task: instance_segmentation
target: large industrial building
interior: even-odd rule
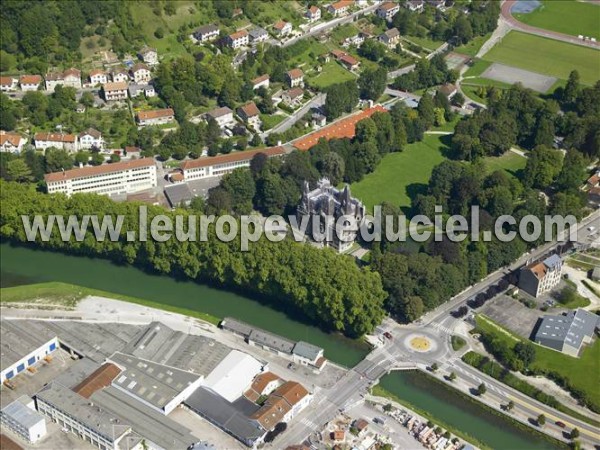
[[[0,423],[29,443],[35,444],[46,435],[46,422],[43,416],[35,410],[34,401],[30,397],[22,396],[5,407],[0,413]]]
[[[0,331],[0,382],[4,384],[17,375],[25,371],[53,353],[58,347],[58,339],[56,335],[40,334],[32,333],[18,326],[13,321],[3,321]]]
[[[571,311],[564,315],[553,315],[545,316],[541,321],[535,335],[534,341],[539,344],[559,351],[572,356],[578,356],[582,346],[591,342],[594,336],[596,328],[600,326],[600,319],[597,315],[582,309],[578,309],[575,311]]]

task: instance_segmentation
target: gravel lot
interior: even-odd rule
[[[547,92],[552,87],[556,81],[556,78],[517,68],[497,63],[494,63],[484,71],[481,77],[484,78],[511,84],[519,82],[525,87],[543,93]]]

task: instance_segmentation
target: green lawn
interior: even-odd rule
[[[536,27],[571,35],[575,36],[582,35],[595,38],[600,39],[600,5],[595,4],[588,2],[569,0],[542,0],[542,4],[535,10],[527,14],[514,14],[515,18],[522,22]]]
[[[476,37],[466,44],[455,48],[453,52],[473,57],[475,56],[482,46],[490,37],[492,33],[488,33],[487,35],[481,36]]]
[[[336,27],[331,33],[331,38],[334,42],[338,44],[342,43],[345,39],[353,36],[358,34],[359,30],[352,24],[346,24]]]
[[[536,344],[536,358],[531,367],[534,370],[540,370],[548,372],[555,372],[568,379],[572,386],[585,392],[591,401],[597,405],[600,404],[600,367],[600,340],[596,338],[595,342],[583,350],[581,357],[577,358],[566,355],[562,353]],[[525,340],[482,315],[477,315],[477,328],[479,332],[487,334],[504,341],[512,347],[516,342]]]
[[[277,125],[285,119],[285,116],[281,115],[269,114],[261,114],[260,117],[263,125],[261,127],[263,131],[269,130]]]
[[[162,304],[146,300],[90,288],[59,282],[47,282],[45,283],[33,284],[10,287],[0,289],[0,302],[4,307],[8,303],[14,302],[35,304],[38,308],[42,308],[46,305],[62,305],[68,308],[74,308],[79,301],[87,296],[96,296],[120,300],[143,305],[150,307],[169,311],[186,315],[200,319],[216,325],[220,322],[219,318],[212,316],[208,314]]]
[[[338,63],[334,61],[330,61],[330,62],[322,66],[323,70],[315,77],[308,80],[308,84],[318,89],[322,89],[334,84],[341,83],[355,78],[355,75],[344,68]]]
[[[389,154],[384,157],[375,171],[351,186],[353,195],[362,200],[370,210],[376,205],[385,201],[401,207],[409,207],[411,203],[411,197],[415,195],[414,192],[424,188],[429,181],[433,167],[442,162],[445,158],[442,153],[444,146],[441,140],[444,136],[434,135],[426,135],[422,142],[407,145],[403,152]]]
[[[427,37],[405,36],[404,40],[412,42],[422,47],[427,50],[432,51],[436,49],[445,42],[443,41],[437,41]]]
[[[589,48],[562,42],[519,32],[511,31],[500,43],[495,46],[484,56],[484,60],[497,62],[535,72],[552,76],[566,80],[572,70],[577,69],[581,77],[581,82],[592,86],[600,77],[600,51]]]
[[[491,173],[497,170],[505,170],[511,176],[518,177],[520,171],[524,169],[527,162],[527,158],[519,155],[511,151],[507,151],[505,154],[499,157],[486,157],[484,161],[490,173]]]
[[[488,61],[481,59],[479,59],[470,67],[467,70],[464,75],[465,79],[467,77],[477,77],[481,75],[492,63]]]

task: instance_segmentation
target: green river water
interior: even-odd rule
[[[13,246],[4,243],[0,245],[1,273],[0,279],[2,287],[49,281],[58,281],[130,296],[210,314],[217,317],[231,316],[294,340],[304,340],[324,348],[326,357],[344,366],[353,366],[367,354],[368,350],[364,343],[345,338],[337,334],[329,334],[294,317],[248,297],[189,281],[180,281],[164,276],[152,275],[133,267],[115,265],[109,261]],[[382,379],[382,385],[397,396],[424,410],[431,411],[438,419],[453,425],[484,442],[492,448],[505,449],[547,449],[554,448],[551,444],[527,432],[517,429],[507,421],[486,412],[476,405],[463,399],[451,391],[415,374],[393,373]]]

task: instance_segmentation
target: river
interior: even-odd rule
[[[339,334],[327,333],[312,325],[302,322],[300,318],[292,316],[251,298],[191,281],[181,281],[164,276],[150,274],[134,267],[117,265],[107,260],[68,255],[56,252],[39,250],[2,243],[0,247],[1,272],[0,277],[2,287],[49,281],[63,282],[153,301],[159,303],[206,313],[221,318],[230,316],[293,340],[304,340],[324,348],[326,357],[334,362],[351,367],[365,357],[369,350],[365,343],[346,338]]]
[[[381,386],[398,397],[423,410],[433,413],[436,418],[472,436],[493,449],[504,450],[516,450],[559,449],[560,447],[537,435],[518,428],[508,420],[481,408],[480,406],[464,398],[454,391],[432,380],[422,373],[415,371],[397,371],[383,377],[380,381]]]

